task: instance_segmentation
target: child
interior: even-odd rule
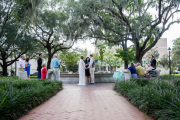
[[[44,63],[42,64],[41,75],[41,79],[46,79],[47,69],[46,68],[46,64]]]

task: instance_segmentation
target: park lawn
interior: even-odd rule
[[[159,76],[179,76],[180,78],[180,74],[171,74],[173,75],[166,74],[162,74]]]
[[[62,89],[62,82],[58,81],[38,80],[23,80],[15,78],[7,77],[1,77],[0,82],[0,120],[15,120],[20,117],[26,114],[28,111],[44,102],[53,96]]]
[[[30,78],[37,78],[37,76],[30,76]]]
[[[179,120],[180,118],[180,78],[178,77],[168,77],[170,78],[169,80],[160,78],[161,79],[132,79],[128,81],[120,81],[115,83],[114,85],[114,89],[118,92],[124,96],[134,105],[147,114],[151,115],[154,118],[160,120]]]

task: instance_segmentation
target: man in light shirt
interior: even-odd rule
[[[92,54],[90,54],[90,63],[88,69],[90,69],[91,80],[91,84],[92,84],[96,81],[94,81],[94,77],[95,65],[95,61]]]
[[[51,62],[53,69],[53,71],[54,79],[58,81],[60,80],[60,63],[58,59],[57,58],[57,54],[54,54],[54,57]]]
[[[24,55],[21,55],[21,57],[18,62],[18,71],[20,71],[24,72],[25,65],[24,60]]]

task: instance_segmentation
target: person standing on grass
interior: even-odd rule
[[[54,80],[55,80],[59,81],[60,79],[60,63],[58,59],[57,58],[57,54],[54,54],[54,57],[51,62],[53,69]]]
[[[25,64],[23,60],[24,60],[24,55],[21,55],[21,57],[18,62],[18,71],[20,71],[24,72]]]
[[[36,78],[41,79],[41,72],[42,64],[42,60],[43,54],[41,53],[39,53],[39,58],[37,60],[37,65],[38,77]]]
[[[41,75],[41,79],[46,79],[47,69],[46,68],[46,64],[44,62],[42,65]]]
[[[25,67],[25,71],[27,71],[27,76],[29,79],[30,73],[30,68],[31,64],[29,62],[29,58],[26,58]]]

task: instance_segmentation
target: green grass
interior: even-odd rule
[[[162,74],[159,76],[179,76],[180,78],[180,74],[170,74],[172,75],[166,74]]]
[[[30,76],[30,78],[37,78],[37,76]]]
[[[58,81],[38,80],[22,80],[20,79],[7,77],[5,78],[2,77],[0,80],[0,120],[15,120],[21,116],[22,116],[28,112],[26,111],[28,111],[35,107],[39,105],[53,96],[59,91],[62,89],[62,82]]]
[[[114,89],[118,92],[124,96],[133,104],[146,114],[148,114],[152,116],[154,118],[160,120],[180,120],[180,78],[174,77],[176,78],[170,78],[173,80],[164,79],[160,78],[159,80],[147,79],[132,79],[128,81],[120,81],[115,83],[114,85]]]
[[[176,79],[180,79],[180,74],[171,74],[173,75],[165,74],[161,74],[159,79],[162,80],[160,79],[167,80],[171,80],[169,81]]]

